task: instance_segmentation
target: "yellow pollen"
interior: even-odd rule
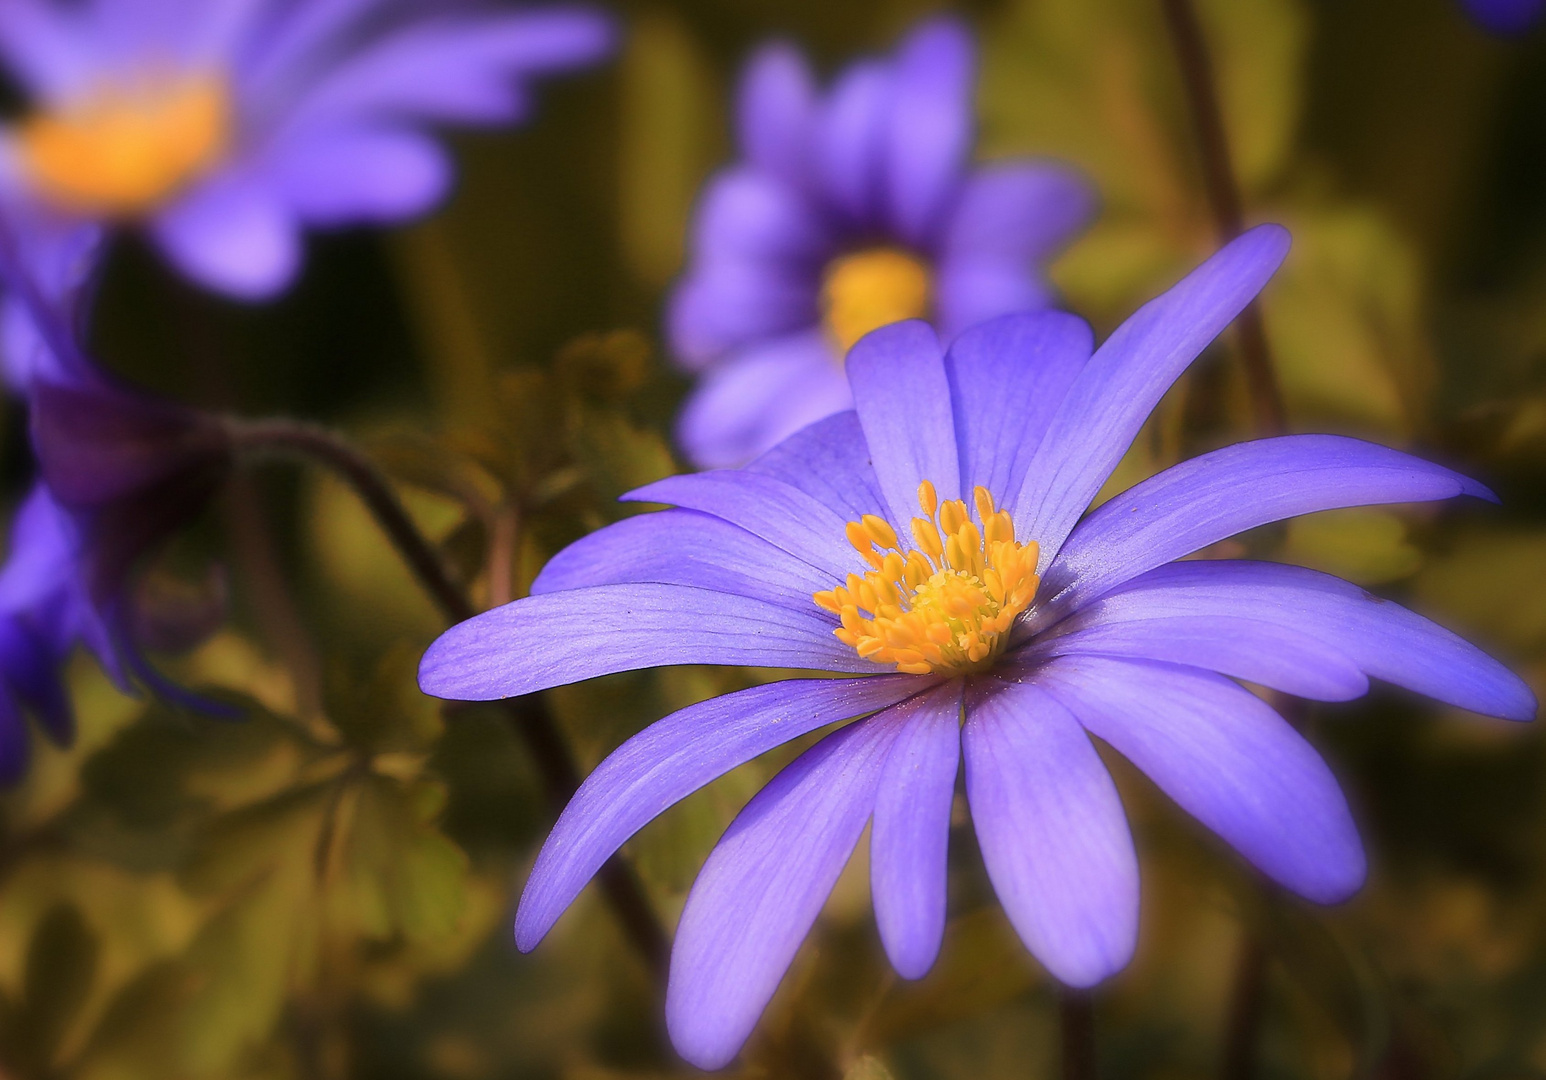
[[[228,145],[232,120],[228,85],[221,77],[207,75],[170,79],[148,79],[124,85],[104,85],[75,105],[57,112],[37,114],[20,124],[17,141],[24,166],[42,195],[65,211],[101,217],[127,218],[146,214],[220,161]]]
[[[847,526],[847,539],[873,568],[862,576],[850,573],[844,585],[814,595],[815,604],[840,617],[835,635],[864,658],[913,674],[963,674],[984,668],[1002,651],[1014,620],[1030,605],[1040,581],[1036,572],[1040,546],[1034,541],[1017,542],[1009,513],[995,509],[991,494],[979,486],[973,496],[980,526],[969,518],[966,504],[959,499],[939,503],[933,484],[924,480],[918,493],[923,516],[911,520],[914,547],[904,553],[890,524],[871,514]]]
[[[932,281],[927,265],[914,256],[892,248],[874,248],[839,257],[827,267],[821,295],[825,331],[844,354],[863,336],[873,330],[897,321],[927,316],[931,305]]]

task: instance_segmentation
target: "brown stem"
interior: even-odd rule
[[[1237,959],[1219,1075],[1222,1080],[1251,1080],[1257,1073],[1256,1067],[1260,1025],[1264,1010],[1267,952],[1259,935],[1248,928],[1242,939]]]
[[[228,420],[231,437],[238,451],[292,455],[325,465],[349,483],[449,622],[461,622],[478,613],[465,592],[451,576],[436,548],[419,530],[397,496],[389,480],[369,458],[343,437],[322,427],[285,419],[252,420]],[[566,805],[579,785],[580,772],[542,695],[534,694],[500,703],[515,730],[523,737],[534,757],[550,803],[559,810]],[[610,860],[597,877],[623,929],[660,984],[664,983],[669,954],[668,940],[632,867],[619,856]]]
[[[514,565],[519,541],[520,513],[517,507],[510,505],[502,505],[493,512],[490,522],[490,539],[487,574],[490,607],[502,606],[514,599]]]
[[[1244,232],[1242,204],[1206,43],[1191,0],[1160,0],[1181,72],[1187,102],[1197,133],[1209,205],[1220,240],[1226,242]],[[1252,403],[1256,430],[1263,436],[1280,435],[1287,430],[1286,414],[1271,358],[1260,308],[1254,300],[1236,320],[1237,340]]]
[[[1059,1010],[1061,1061],[1061,1075],[1064,1080],[1096,1080],[1097,1076],[1092,999],[1088,991],[1064,987],[1059,991]]]

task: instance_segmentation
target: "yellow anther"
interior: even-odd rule
[[[908,523],[914,546],[903,552],[893,527],[873,514],[847,526],[847,537],[875,569],[862,576],[849,574],[844,585],[814,597],[822,609],[838,614],[842,625],[833,633],[864,658],[910,673],[962,674],[983,668],[1003,649],[1016,618],[1031,605],[1039,582],[1036,569],[1039,550],[1036,542],[1017,543],[1011,516],[995,508],[990,494],[979,486],[972,496],[981,526],[968,519],[967,504],[959,499],[939,503],[934,486],[926,480],[919,487],[919,504],[926,514]]]
[[[932,276],[926,264],[905,252],[882,247],[857,252],[834,259],[826,269],[821,292],[821,305],[827,337],[845,354],[863,336],[873,330],[897,321],[927,316],[932,302]]]
[[[994,513],[994,505],[991,495],[985,487],[979,485],[975,487],[973,493],[975,505],[978,512],[979,520],[986,524],[992,517]]]
[[[862,516],[861,521],[864,532],[882,550],[897,547],[897,537],[890,524],[876,515],[871,514]]]
[[[148,214],[196,178],[212,169],[225,155],[231,139],[232,110],[228,85],[222,76],[206,75],[177,78],[148,78],[125,85],[104,85],[72,107],[31,117],[20,124],[16,138],[21,164],[42,196],[67,211],[104,217],[126,218]]]
[[[918,491],[919,503],[925,517],[932,520],[936,516],[938,509],[938,500],[936,490],[931,481],[925,479],[919,484]]]

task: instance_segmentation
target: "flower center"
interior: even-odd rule
[[[1036,572],[1040,546],[1034,541],[1017,542],[1009,513],[994,509],[992,497],[984,487],[975,488],[974,499],[982,530],[969,519],[965,502],[951,499],[940,506],[933,484],[925,480],[918,489],[923,515],[910,522],[915,547],[904,553],[892,526],[873,514],[847,526],[848,540],[874,568],[862,576],[850,574],[845,585],[813,596],[817,604],[842,619],[834,634],[864,657],[909,673],[961,674],[982,669],[1001,652],[1014,619],[1030,605],[1040,581]]]
[[[863,336],[873,330],[897,321],[925,316],[929,311],[932,289],[931,274],[926,264],[915,256],[892,248],[875,248],[839,257],[828,265],[823,283],[821,299],[825,331],[844,354]]]
[[[101,217],[133,217],[149,211],[218,162],[228,145],[231,125],[231,103],[227,83],[218,76],[206,75],[171,79],[157,78],[102,86],[78,103],[56,112],[37,114],[20,124],[18,143],[23,164],[43,196],[66,211]]]

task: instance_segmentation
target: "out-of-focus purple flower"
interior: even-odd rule
[[[1462,0],[1463,5],[1472,19],[1486,30],[1502,36],[1514,36],[1526,33],[1537,25],[1546,11],[1546,0]]]
[[[85,300],[92,281],[100,229],[0,216],[0,276],[5,286],[3,349],[8,383],[26,400],[41,481],[17,520],[17,536],[28,538],[28,548],[15,547],[11,561],[22,558],[24,568],[1,571],[46,592],[65,629],[50,638],[56,649],[17,654],[36,664],[39,683],[56,685],[58,664],[74,640],[85,641],[121,687],[143,682],[162,694],[216,713],[227,711],[167,683],[140,653],[135,626],[144,623],[132,574],[143,559],[206,505],[231,468],[233,453],[229,433],[220,420],[122,386],[87,357],[80,343]]]
[[[609,20],[588,9],[564,6],[511,12],[482,3],[435,0],[8,0],[0,6],[0,56],[30,96],[32,112],[0,140],[0,175],[7,186],[64,217],[141,223],[175,265],[202,284],[236,297],[261,300],[282,290],[299,271],[302,228],[400,221],[429,209],[445,194],[453,173],[445,150],[422,129],[427,123],[508,124],[524,118],[530,107],[528,84],[535,77],[595,63],[613,46]]]
[[[1492,494],[1449,470],[1355,438],[1303,434],[1234,445],[1178,465],[1085,513],[1156,403],[1184,369],[1259,291],[1288,251],[1287,233],[1266,225],[1245,234],[1123,324],[1098,350],[1085,323],[1060,312],[1005,316],[964,331],[945,352],[927,324],[913,320],[874,331],[852,350],[845,365],[856,408],[812,425],[743,469],[669,478],[631,496],[675,508],[623,520],[566,548],[540,574],[531,596],[459,624],[430,647],[420,669],[423,690],[443,698],[488,699],[524,694],[606,673],[670,664],[750,665],[841,673],[842,677],[774,682],[687,707],[626,741],[583,784],[541,851],[516,916],[517,945],[533,949],[605,860],[640,827],[687,794],[771,748],[832,724],[841,725],[769,782],[728,829],[693,885],[675,938],[667,1003],[669,1031],[685,1058],[707,1069],[728,1063],[755,1024],[869,821],[871,884],[880,936],[898,973],[920,978],[937,957],[945,922],[946,851],[957,768],[964,759],[967,794],[989,876],[1024,943],[1060,981],[1088,987],[1124,967],[1135,949],[1139,869],[1117,792],[1089,737],[1107,742],[1271,879],[1318,903],[1346,899],[1365,879],[1365,856],[1346,803],[1328,767],[1304,737],[1237,679],[1320,701],[1352,700],[1376,677],[1476,712],[1524,721],[1536,713],[1530,688],[1491,657],[1422,617],[1318,571],[1253,561],[1176,561],[1224,538],[1289,516],[1341,507]]]
[[[809,423],[852,406],[841,358],[860,336],[879,326],[906,318],[929,317],[946,338],[993,316],[1048,307],[1054,298],[1040,267],[1089,221],[1096,203],[1091,186],[1066,164],[1019,159],[968,168],[973,142],[974,46],[968,30],[952,19],[936,19],[917,28],[889,58],[860,61],[844,71],[825,95],[818,92],[804,57],[787,45],[767,47],[750,62],[740,90],[739,126],[742,160],[710,180],[697,211],[688,270],[670,300],[668,334],[678,362],[701,378],[680,419],[678,439],[690,458],[702,467],[738,466]]]
[[[127,685],[127,674],[108,619],[91,598],[79,569],[84,539],[74,518],[54,500],[44,485],[36,485],[14,516],[6,562],[0,569],[0,784],[13,784],[25,774],[30,746],[23,710],[31,710],[50,739],[60,746],[69,746],[74,736],[73,711],[63,682],[62,667],[77,644],[85,644],[120,685]]]

